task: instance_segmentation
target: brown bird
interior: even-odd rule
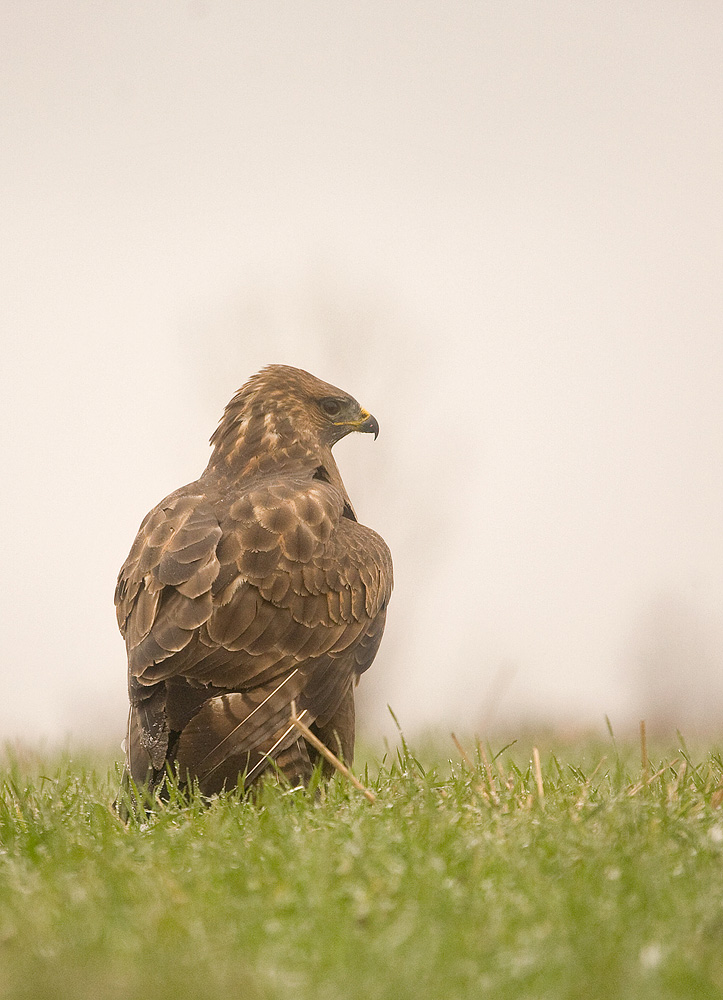
[[[352,762],[355,728],[353,685],[373,661],[381,640],[393,581],[390,551],[380,535],[358,522],[330,449],[351,431],[379,434],[377,421],[350,395],[300,369],[272,364],[251,378],[231,399],[211,440],[214,452],[201,478],[169,495],[146,516],[119,575],[115,598],[118,621],[128,652],[130,711],[126,747],[126,768],[136,785],[158,786],[169,763],[184,783],[194,778],[205,795],[257,779],[272,760],[292,782],[308,781],[315,759],[289,719],[293,700],[298,715],[331,750]]]

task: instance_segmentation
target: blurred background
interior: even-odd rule
[[[723,72],[723,9],[718,2],[525,2],[269,0],[63,0],[55,4],[5,2],[0,7],[2,294],[2,592],[0,738],[120,742],[126,714],[125,657],[112,606],[115,578],[145,511],[205,468],[210,435],[230,395],[255,371],[271,361],[301,366],[354,394],[381,422],[379,441],[354,436],[338,445],[337,459],[360,518],[385,536],[395,556],[396,588],[382,651],[360,687],[362,726],[371,737],[389,731],[388,703],[409,735],[437,725],[477,733],[535,725],[571,730],[647,724],[721,733],[723,697]]]

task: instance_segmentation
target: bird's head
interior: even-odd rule
[[[211,440],[214,450],[212,462],[222,460],[229,464],[246,463],[262,456],[288,461],[329,451],[334,444],[351,432],[372,433],[377,437],[380,428],[376,419],[349,394],[301,369],[280,365],[270,365],[249,379],[228,404],[222,419]]]

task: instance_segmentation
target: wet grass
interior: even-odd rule
[[[118,788],[117,767],[101,768],[67,757],[53,761],[8,759],[0,775],[0,997],[129,998],[137,997],[270,998],[481,998],[631,998],[721,998],[723,991],[723,759],[714,749],[691,755],[682,744],[641,762],[638,748],[588,741],[541,749],[538,768],[532,746],[488,747],[446,739],[416,755],[405,746],[358,773],[377,797],[372,804],[340,777],[314,795],[269,783],[253,803],[231,793],[210,801],[177,795],[145,820],[122,825],[109,806]]]

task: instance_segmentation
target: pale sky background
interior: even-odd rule
[[[299,365],[353,393],[381,422],[379,441],[354,436],[337,447],[337,458],[360,518],[384,534],[395,556],[396,584],[383,649],[361,685],[363,726],[373,734],[388,729],[387,702],[410,733],[434,723],[467,731],[548,721],[565,726],[624,726],[657,716],[674,727],[721,726],[723,671],[723,4],[715,2],[455,2],[212,0],[1,0],[0,115],[2,384],[2,592],[0,738],[121,740],[126,708],[125,657],[112,603],[115,578],[144,513],[166,494],[200,474],[209,456],[207,441],[230,395],[256,370],[271,361]]]

